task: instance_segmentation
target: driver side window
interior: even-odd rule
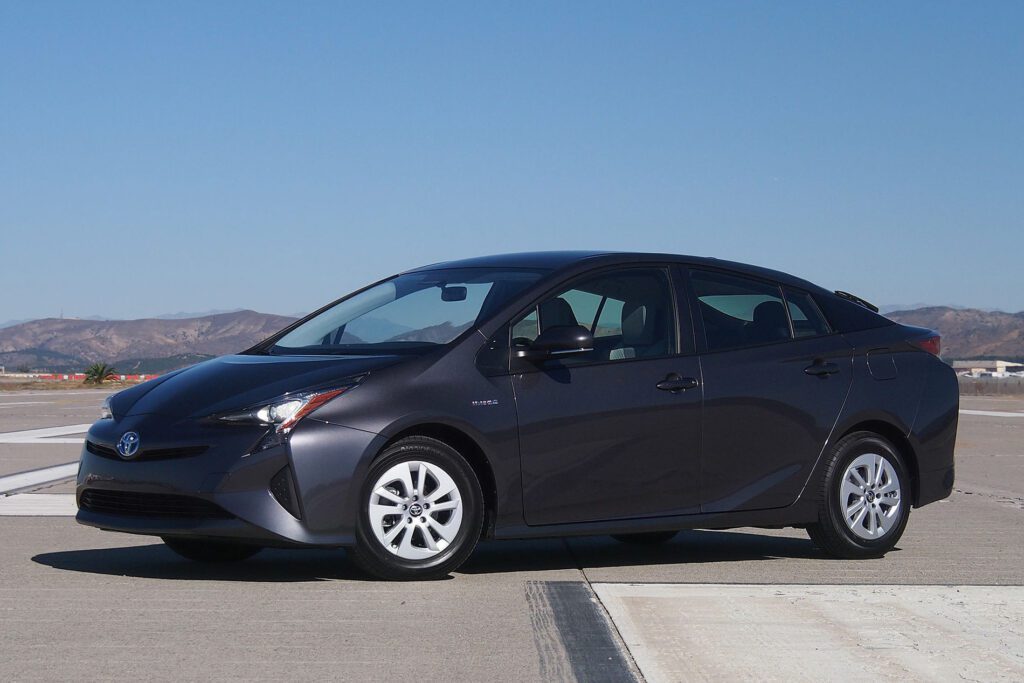
[[[563,291],[542,301],[512,324],[512,347],[528,347],[541,332],[556,326],[583,327],[594,336],[594,350],[563,359],[564,363],[585,363],[665,356],[676,352],[674,304],[666,271],[660,268],[626,268],[584,278]]]

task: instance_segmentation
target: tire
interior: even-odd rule
[[[678,531],[659,531],[655,532],[647,532],[627,534],[614,534],[610,537],[622,543],[634,545],[657,545],[665,543],[671,540],[677,535]]]
[[[833,557],[848,559],[879,558],[895,546],[901,537],[908,522],[912,500],[910,476],[901,454],[889,441],[874,432],[852,432],[842,439],[831,449],[828,462],[817,493],[817,521],[807,527],[807,531],[813,543]],[[852,511],[849,523],[843,513],[848,509]]]
[[[242,561],[258,553],[262,548],[258,546],[248,545],[223,541],[200,539],[164,537],[163,542],[175,553],[185,558],[193,561],[214,563]]]
[[[444,577],[463,564],[473,551],[481,535],[484,516],[483,496],[479,482],[471,466],[457,451],[442,441],[422,436],[414,436],[400,440],[386,449],[370,468],[360,492],[355,545],[350,550],[356,564],[373,577],[389,580],[428,580]]]

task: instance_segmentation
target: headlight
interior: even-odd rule
[[[325,403],[346,391],[349,387],[301,394],[284,398],[274,402],[241,411],[214,416],[219,420],[227,422],[275,426],[275,433],[286,434],[304,417]]]
[[[100,419],[113,419],[113,415],[110,403],[112,396],[107,396],[104,400],[101,406],[100,411]]]

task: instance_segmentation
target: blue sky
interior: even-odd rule
[[[883,304],[924,302],[1022,310],[1024,296],[1024,3],[633,3],[304,3],[7,2],[0,9],[0,320],[67,314],[124,317],[241,307],[284,313],[308,310],[371,280],[419,264],[486,253],[563,248],[633,249],[719,256],[778,268]]]

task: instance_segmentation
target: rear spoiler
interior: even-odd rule
[[[867,301],[857,296],[847,292],[839,290],[837,290],[833,293],[840,297],[858,304],[876,313],[879,313],[879,308]]]

